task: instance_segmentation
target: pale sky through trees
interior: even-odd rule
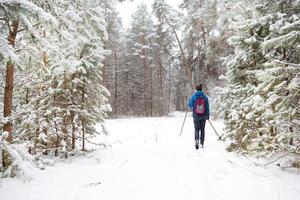
[[[122,22],[125,28],[127,28],[130,22],[131,16],[132,14],[135,10],[137,5],[143,2],[147,4],[149,10],[150,12],[151,6],[154,0],[135,0],[133,1],[126,1],[122,3],[118,3],[117,8],[118,13],[119,11],[119,15],[122,19]],[[166,0],[167,3],[175,8],[176,7],[181,3],[184,1],[182,0]]]

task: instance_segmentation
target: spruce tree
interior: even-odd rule
[[[237,16],[231,27],[236,31],[234,36],[229,39],[230,44],[235,46],[235,53],[227,58],[226,63],[228,70],[227,75],[228,87],[221,97],[222,108],[224,112],[227,131],[227,136],[231,138],[233,142],[229,149],[235,148],[250,151],[268,152],[281,151],[298,152],[298,136],[299,124],[296,123],[299,118],[299,110],[297,105],[299,101],[299,71],[297,67],[299,60],[297,53],[297,44],[299,41],[299,35],[296,24],[299,23],[299,14],[297,14],[297,4],[289,2],[265,1],[264,4],[258,4],[249,10],[247,6],[240,5],[241,15]]]

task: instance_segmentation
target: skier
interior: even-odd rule
[[[208,120],[210,115],[209,104],[208,98],[202,90],[202,84],[200,84],[195,87],[196,91],[189,100],[188,103],[189,108],[193,109],[193,116],[195,131],[195,148],[198,149],[199,147],[199,129],[201,132],[200,139],[200,143],[202,148],[204,147],[205,131],[205,126],[206,120]]]

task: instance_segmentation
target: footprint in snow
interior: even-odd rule
[[[89,188],[99,186],[101,185],[101,182],[97,182],[93,183],[90,183],[82,185],[83,188]]]

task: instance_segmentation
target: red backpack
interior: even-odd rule
[[[205,98],[199,97],[196,101],[194,108],[195,113],[198,114],[202,115],[206,113],[206,102]]]

